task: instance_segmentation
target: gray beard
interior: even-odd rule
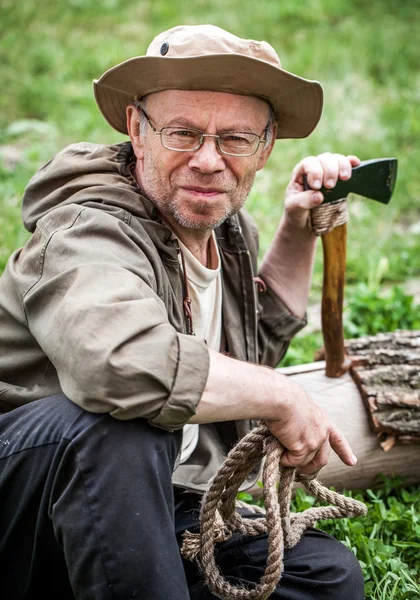
[[[161,213],[169,215],[175,221],[183,228],[202,232],[211,231],[219,226],[226,221],[226,219],[234,215],[243,207],[253,185],[255,174],[250,177],[242,189],[236,199],[236,207],[228,206],[225,210],[225,214],[220,217],[216,220],[207,224],[200,224],[193,219],[189,218],[182,214],[182,210],[173,203],[170,197],[162,198],[156,198],[156,194],[152,191],[163,187],[158,176],[152,177],[150,182],[148,194],[139,181],[138,183],[144,195],[149,198]],[[200,183],[209,179],[205,176],[200,179],[196,178],[191,183]],[[211,179],[214,185],[218,185],[217,177],[211,176]]]
[[[231,216],[237,213],[243,205],[245,200],[240,207],[235,210],[232,209],[232,207],[226,209],[225,214],[217,220],[208,225],[201,224],[193,221],[193,220],[186,217],[175,207],[171,205],[167,206],[167,212],[178,224],[184,228],[193,230],[198,231],[210,231],[217,228],[223,223]]]

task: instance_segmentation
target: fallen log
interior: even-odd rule
[[[373,488],[381,484],[381,474],[390,477],[402,477],[405,485],[420,484],[420,445],[418,441],[420,409],[419,395],[420,383],[420,332],[396,332],[345,342],[347,351],[355,360],[351,371],[339,378],[328,378],[325,374],[325,361],[316,361],[309,364],[276,369],[304,387],[313,400],[324,409],[345,435],[358,459],[357,466],[347,468],[333,452],[327,465],[319,471],[318,479],[326,486],[334,486],[338,491]]]
[[[420,331],[397,331],[392,333],[378,336],[370,336],[348,341],[346,345],[346,352],[351,355],[353,362],[351,374],[357,385],[369,416],[372,428],[375,432],[384,435],[381,445],[384,450],[388,450],[398,441],[402,443],[420,443]]]

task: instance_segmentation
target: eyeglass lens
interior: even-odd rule
[[[193,130],[187,130],[182,128],[170,127],[166,127],[161,130],[161,137],[163,145],[169,149],[185,151],[197,149],[201,145],[203,138],[201,132]],[[244,155],[254,153],[259,144],[260,138],[256,134],[237,132],[224,132],[218,136],[218,142],[220,149],[224,152],[231,154]]]

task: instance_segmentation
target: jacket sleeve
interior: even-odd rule
[[[29,328],[57,371],[62,390],[70,399],[90,412],[107,413],[118,419],[147,418],[152,424],[170,430],[180,429],[194,413],[206,383],[209,366],[208,350],[203,340],[181,333],[169,322],[167,307],[158,292],[163,289],[157,280],[165,277],[157,251],[151,242],[141,241],[124,222],[102,211],[71,205],[53,212],[56,222],[41,220],[34,235],[19,257],[20,270],[25,271],[26,289],[21,292]]]

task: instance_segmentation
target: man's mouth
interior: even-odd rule
[[[225,190],[220,189],[216,188],[208,188],[196,186],[190,187],[185,186],[181,188],[188,193],[194,195],[211,198],[221,194],[225,193]]]

